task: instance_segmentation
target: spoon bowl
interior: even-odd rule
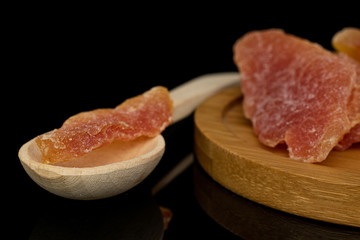
[[[22,165],[29,176],[39,185],[50,192],[66,198],[84,200],[89,200],[110,197],[126,191],[135,186],[146,178],[156,166],[160,160],[165,150],[165,141],[161,134],[153,138],[143,138],[128,142],[116,141],[109,145],[92,152],[83,157],[56,165],[43,164],[40,160],[41,154],[34,138],[22,146],[19,152],[19,156]]]
[[[39,185],[50,192],[63,197],[72,199],[85,200],[99,199],[113,196],[124,192],[137,185],[149,175],[159,162],[165,150],[165,141],[161,134],[153,138],[148,138],[142,137],[136,140],[127,142],[116,141],[106,146],[93,151],[82,157],[53,165],[44,164],[40,161],[41,157],[41,153],[34,139],[26,143],[20,148],[18,156],[24,169],[31,178]],[[226,72],[200,76],[171,90],[170,95],[173,101],[174,112],[173,115],[173,123],[177,122],[191,114],[201,102],[215,93],[223,89],[240,83],[239,78],[239,73],[235,72]]]

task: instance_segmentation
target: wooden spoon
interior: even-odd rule
[[[80,158],[63,163],[52,165],[44,164],[40,162],[41,154],[35,141],[35,138],[24,144],[20,149],[18,154],[22,165],[29,176],[39,185],[50,192],[63,197],[74,199],[87,200],[104,198],[116,195],[126,191],[137,185],[149,175],[159,162],[165,150],[165,141],[161,134],[153,138],[140,138],[134,141],[124,142],[116,141],[109,145],[94,151]],[[190,115],[203,100],[220,90],[235,84],[240,83],[239,78],[239,74],[235,72],[229,72],[227,73],[220,73],[201,76],[190,81],[171,90],[170,94],[174,104],[173,124],[174,123]]]

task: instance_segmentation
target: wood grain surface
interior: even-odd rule
[[[356,144],[345,152],[332,151],[326,160],[318,164],[310,164],[298,162],[289,158],[285,145],[274,148],[263,146],[254,135],[250,120],[245,119],[242,109],[242,96],[240,87],[231,87],[211,97],[201,104],[195,114],[195,151],[198,161],[205,171],[216,181],[226,188],[239,195],[264,205],[296,215],[334,223],[360,227],[360,145]]]
[[[199,165],[196,160],[193,169],[194,193],[197,200],[202,209],[214,220],[221,226],[242,239],[299,239],[304,239],[351,240],[360,239],[360,228],[324,222],[297,216],[273,209],[244,198],[226,189],[212,179],[204,171]]]

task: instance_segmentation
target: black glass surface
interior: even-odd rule
[[[330,39],[335,32],[346,26],[357,26],[351,18],[342,22],[332,18],[337,12],[330,13],[322,17],[315,14],[311,20],[307,15],[306,22],[297,22],[302,15],[284,15],[280,12],[276,21],[273,14],[264,15],[257,12],[245,16],[243,7],[223,18],[211,11],[206,16],[194,19],[185,13],[175,17],[170,15],[154,20],[152,15],[130,26],[128,17],[117,21],[96,21],[84,20],[82,24],[70,22],[32,21],[32,17],[24,19],[18,27],[13,42],[14,68],[9,82],[11,99],[4,100],[5,137],[9,140],[5,147],[10,156],[1,160],[6,164],[3,168],[2,195],[3,236],[12,236],[8,239],[205,239],[360,239],[359,228],[338,225],[302,218],[268,208],[233,194],[212,180],[201,168],[196,161],[181,174],[155,195],[150,194],[152,187],[193,150],[193,115],[163,131],[166,142],[166,151],[158,166],[142,183],[125,193],[106,199],[90,201],[77,201],[56,196],[41,188],[29,178],[21,166],[17,153],[22,144],[42,133],[59,127],[70,116],[77,113],[98,108],[114,107],[125,99],[141,93],[156,85],[163,85],[171,89],[178,85],[203,74],[227,71],[237,71],[232,59],[232,44],[247,31],[275,27],[319,43],[331,50]],[[173,213],[168,228],[164,229],[163,218],[160,207],[168,208]],[[7,93],[5,86],[3,93]]]
[[[26,179],[26,183],[30,188],[23,193],[33,193],[24,197],[24,201],[18,203],[11,209],[19,218],[12,223],[24,226],[21,232],[17,232],[18,235],[27,236],[31,239],[197,239],[219,237],[223,239],[360,239],[360,228],[337,225],[299,217],[272,209],[253,202],[239,196],[229,191],[211,179],[196,161],[189,167],[155,195],[151,195],[151,189],[163,176],[187,155],[192,152],[192,141],[183,142],[181,151],[177,150],[178,137],[192,139],[192,115],[180,123],[171,127],[164,134],[167,145],[167,151],[160,163],[151,175],[142,183],[125,193],[107,199],[87,201],[71,200],[53,195]],[[171,210],[172,217],[165,231],[160,206]]]

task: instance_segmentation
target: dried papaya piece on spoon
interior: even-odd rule
[[[172,121],[173,111],[172,101],[168,91],[165,87],[155,87],[140,95],[132,98],[125,101],[113,109],[99,109],[87,112],[83,112],[73,116],[64,122],[61,128],[44,134],[37,137],[36,142],[42,154],[41,162],[49,164],[54,164],[58,162],[62,162],[82,156],[94,150],[109,144],[116,140],[130,141],[142,136],[149,137],[154,137],[161,133]]]

